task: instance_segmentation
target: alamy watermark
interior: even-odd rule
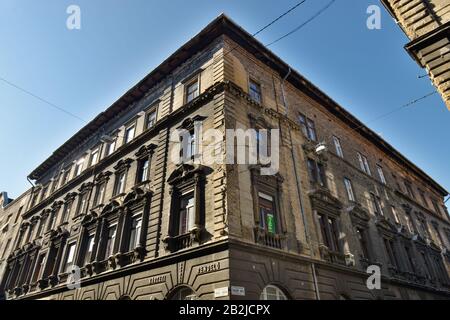
[[[380,290],[381,288],[381,270],[380,266],[376,265],[371,265],[367,267],[366,273],[370,275],[366,281],[366,285],[369,290]]]
[[[66,27],[70,30],[80,30],[81,28],[81,10],[79,6],[77,5],[71,5],[67,7],[66,12],[69,16],[67,18],[66,23]]]
[[[370,5],[367,9],[366,13],[370,15],[367,19],[366,24],[368,29],[371,30],[380,30],[381,28],[381,8],[377,5]]]
[[[261,165],[261,175],[275,175],[279,170],[280,134],[279,129],[226,129],[225,136],[221,130],[214,129],[210,129],[203,131],[202,124],[199,120],[194,125],[192,129],[180,129],[174,130],[171,134],[170,141],[174,143],[170,156],[170,160],[175,164],[190,163],[207,165],[220,164],[234,164]]]

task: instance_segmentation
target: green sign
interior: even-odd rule
[[[275,233],[275,222],[274,215],[272,214],[266,214],[266,221],[267,229],[269,233]]]

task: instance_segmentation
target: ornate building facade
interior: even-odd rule
[[[411,41],[405,47],[408,52],[411,56],[421,67],[426,69],[431,80],[442,96],[448,108],[450,109],[450,3],[446,0],[409,0],[405,1],[393,0],[381,0],[387,9]]]
[[[8,254],[0,288],[7,299],[381,299],[448,299],[450,295],[449,271],[450,263],[450,222],[443,199],[449,193],[382,139],[225,16],[221,15],[63,145],[28,176],[36,183],[22,212],[13,202],[9,211],[21,217],[12,248]],[[275,175],[262,175],[262,164],[224,164],[211,158],[227,155],[225,129],[278,129],[280,134],[279,169]],[[381,287],[372,291],[366,285],[368,265],[381,270]],[[201,137],[195,128],[200,123],[203,131],[214,129],[221,133],[220,140]],[[178,164],[171,159],[178,152],[192,160]],[[206,145],[213,147],[210,153],[199,152]],[[181,129],[188,133],[180,139],[177,132]]]

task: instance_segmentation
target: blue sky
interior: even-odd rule
[[[223,11],[252,34],[293,5],[298,0],[191,0],[152,1],[148,0],[70,0],[0,0],[0,76],[69,111],[88,121],[106,108],[174,51],[198,32]],[[366,28],[367,7],[373,4],[381,6],[379,0],[338,0],[331,8],[305,28],[271,47],[274,52],[380,135],[447,189],[450,189],[450,173],[449,169],[450,149],[445,143],[450,140],[450,115],[440,97],[436,95],[378,121],[371,120],[434,90],[428,78],[418,79],[424,73],[402,48],[408,40],[382,6],[382,30],[370,30]],[[0,127],[1,143],[0,172],[0,190],[8,191],[13,198],[30,187],[25,177],[57,148],[85,124],[0,81]],[[309,0],[303,5],[258,36],[263,43],[268,43],[305,21],[330,0]],[[76,3],[81,9],[81,30],[67,30],[66,25],[66,7]]]

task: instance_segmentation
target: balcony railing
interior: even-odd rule
[[[264,245],[273,248],[279,249],[283,249],[285,246],[285,237],[282,235],[269,232],[264,229],[258,227],[256,228],[255,229],[255,237],[256,243]]]

